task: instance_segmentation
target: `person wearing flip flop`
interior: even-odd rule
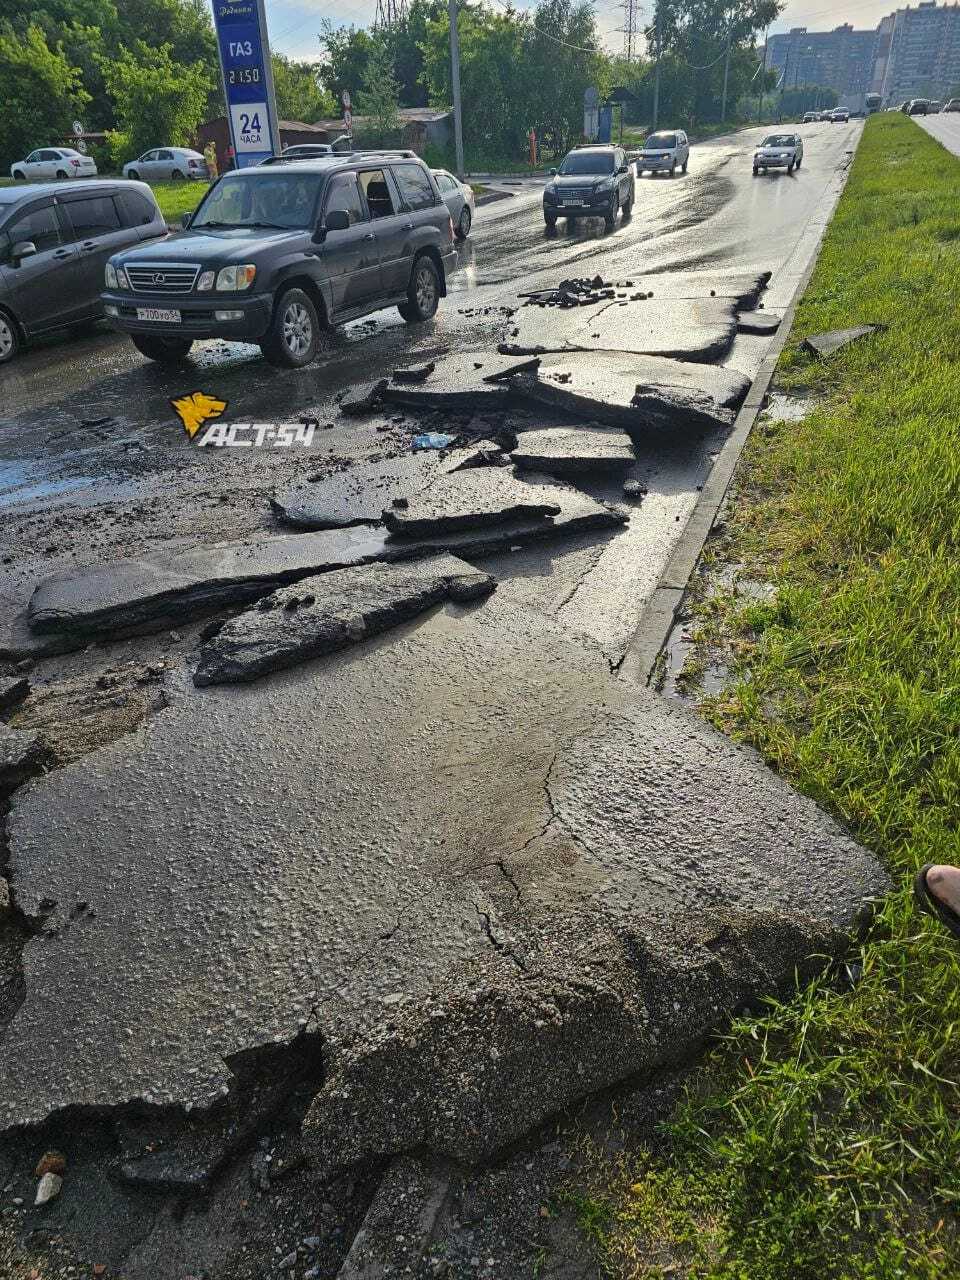
[[[921,867],[914,880],[914,892],[916,900],[921,910],[937,919],[955,936],[960,938],[960,868],[948,865],[928,864]]]

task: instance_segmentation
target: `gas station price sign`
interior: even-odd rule
[[[279,138],[263,0],[214,0],[214,14],[230,131],[238,168],[255,165],[279,151]]]

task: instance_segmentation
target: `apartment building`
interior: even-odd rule
[[[828,32],[810,32],[804,27],[793,28],[790,32],[771,36],[768,45],[767,67],[776,69],[785,88],[814,85],[835,90],[842,99],[861,99],[871,88],[876,37],[876,31],[857,31],[848,23]]]
[[[960,86],[960,8],[959,4],[937,5],[931,0],[898,10],[890,18],[889,46],[880,86],[877,90],[888,105],[916,97],[944,99]]]

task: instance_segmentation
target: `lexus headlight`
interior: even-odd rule
[[[256,267],[252,264],[245,264],[241,265],[225,267],[219,271],[216,280],[216,290],[221,291],[238,291],[248,289],[253,282],[256,274]]]
[[[105,267],[105,287],[108,289],[115,289],[118,287],[117,274],[113,265],[108,262]]]

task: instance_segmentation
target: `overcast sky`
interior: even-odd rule
[[[265,0],[272,47],[292,57],[314,60],[319,56],[318,32],[323,19],[328,18],[336,25],[370,25],[376,12],[376,0]],[[833,5],[826,0],[790,0],[773,30],[784,31],[794,26],[805,26],[812,30],[830,30],[846,21],[859,28],[875,28],[881,17],[899,7],[898,0],[834,0]],[[597,21],[605,46],[613,51],[622,48],[623,9],[618,0],[596,0]],[[653,0],[641,0],[640,19],[648,21],[654,6]],[[536,0],[514,0],[516,8],[534,8]]]

